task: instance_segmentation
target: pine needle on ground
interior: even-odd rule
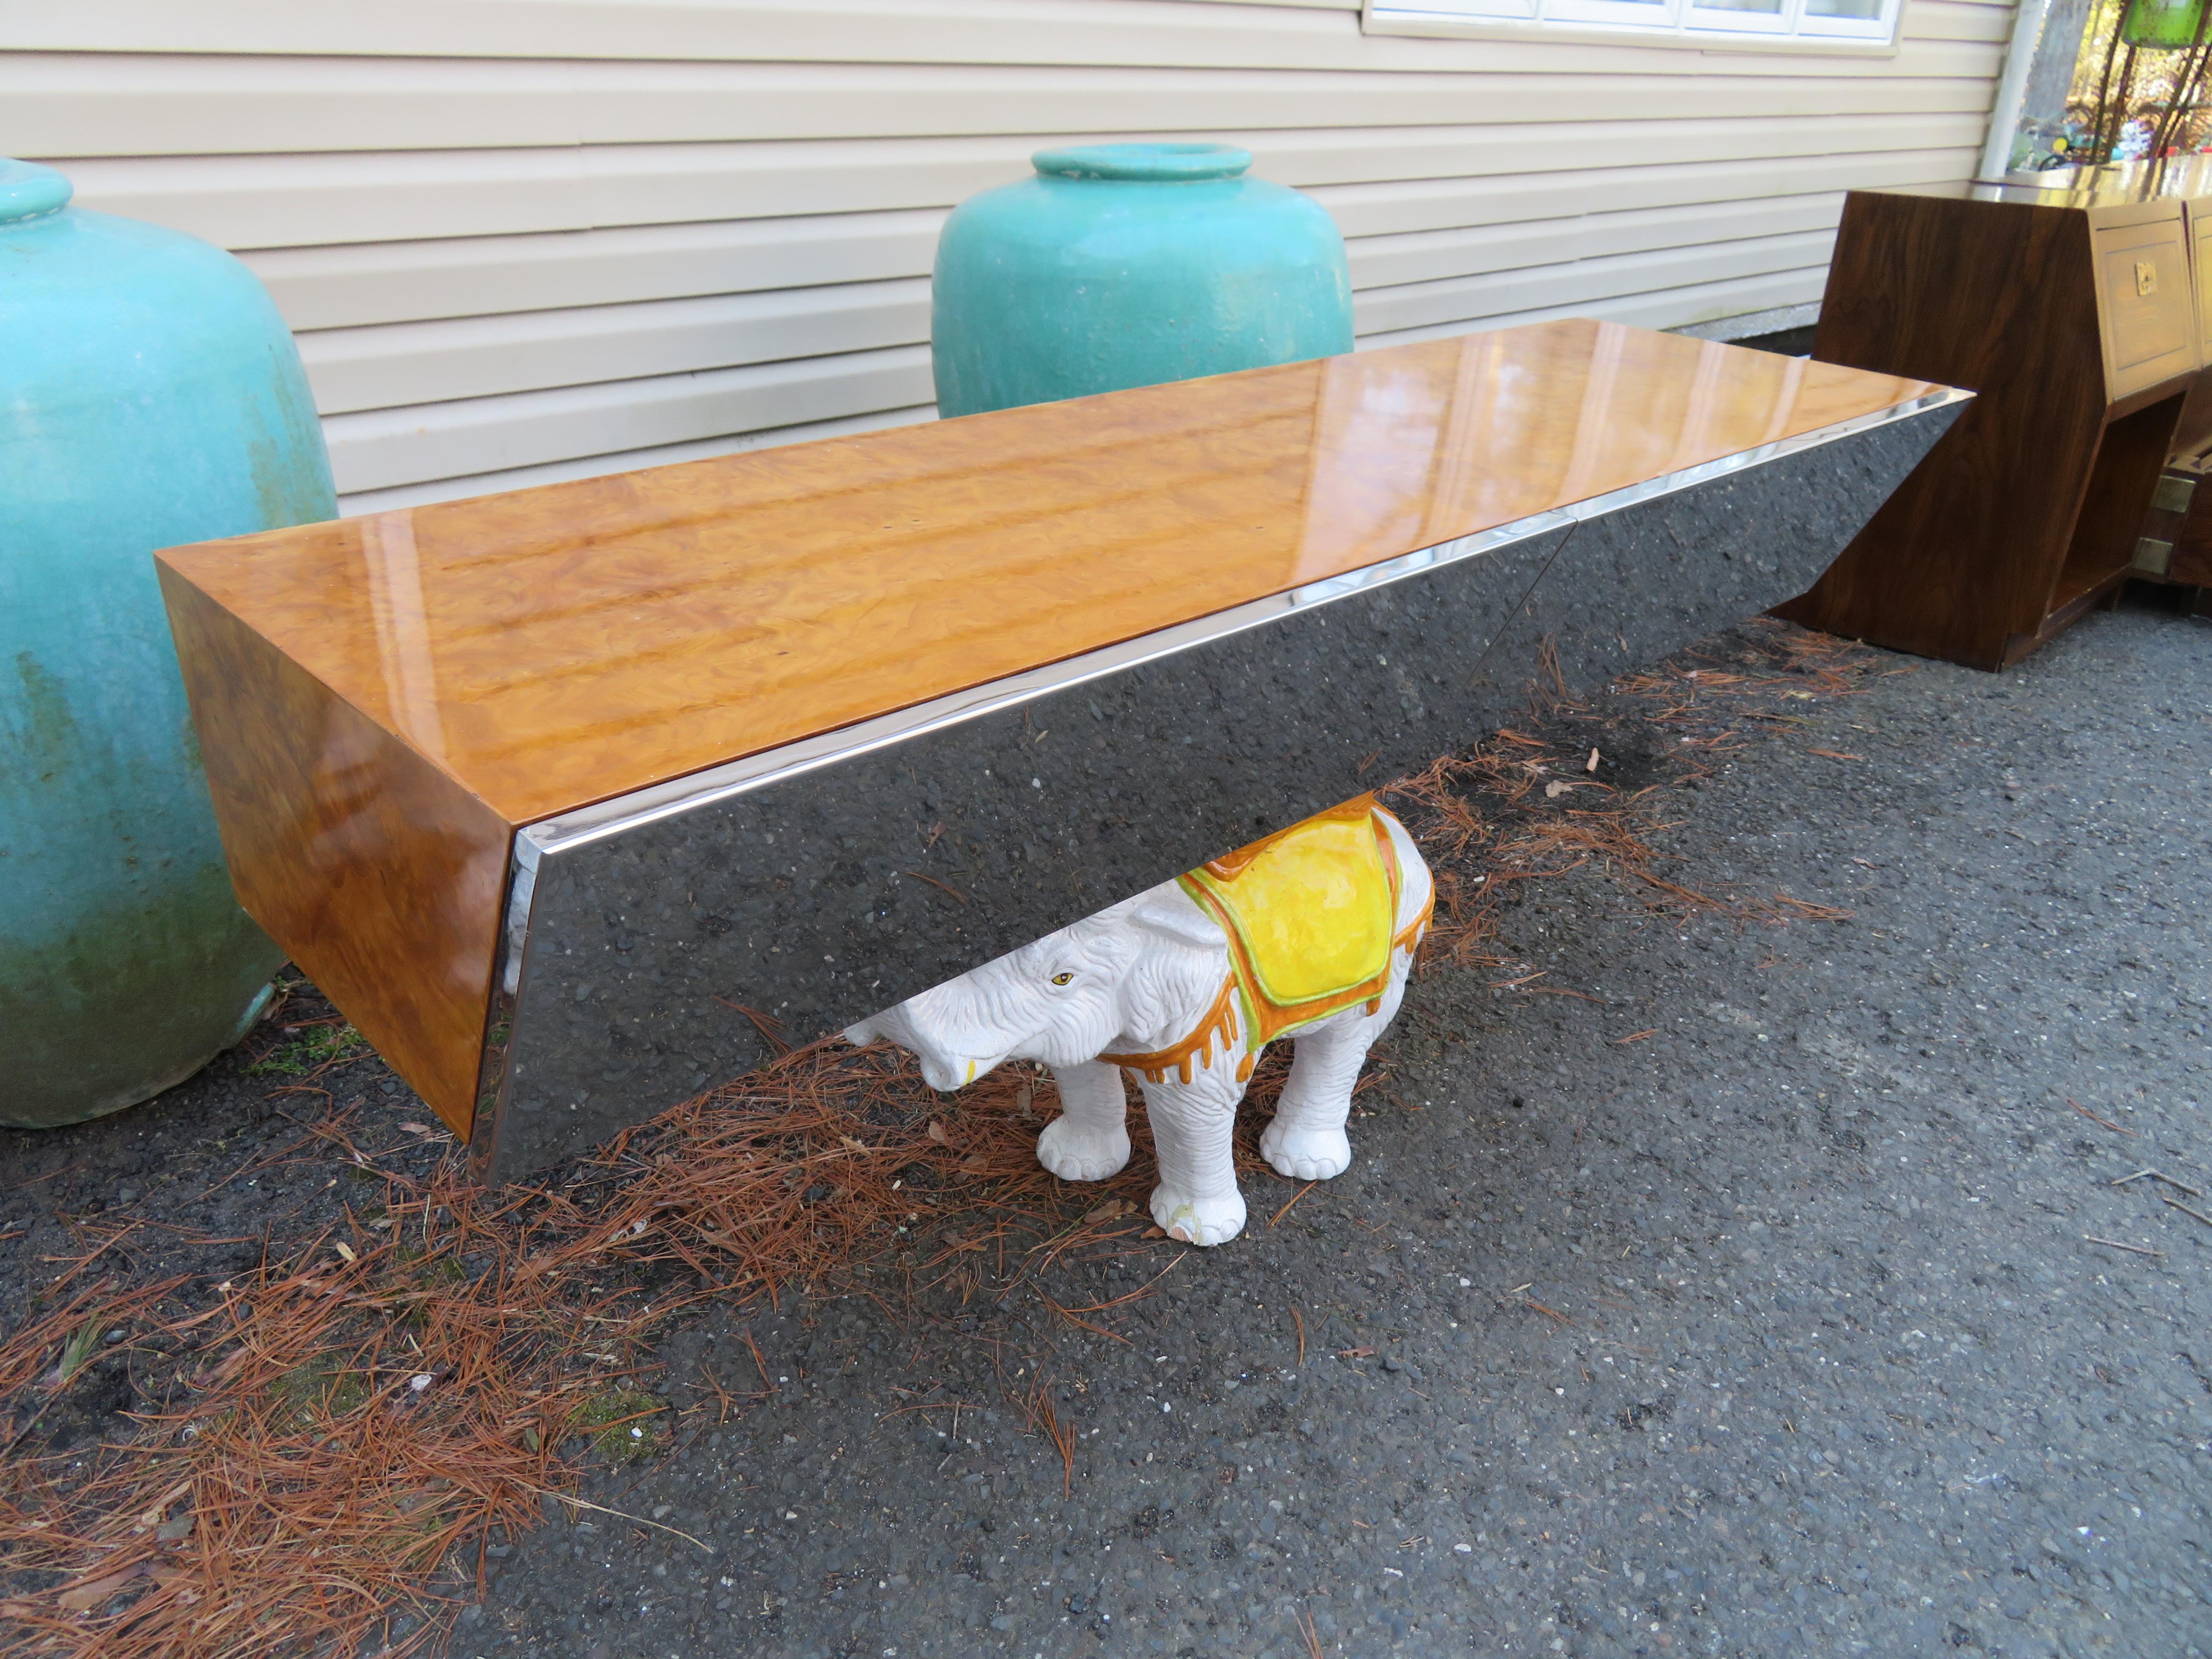
[[[750,1077],[688,1102],[539,1185],[490,1194],[467,1186],[457,1150],[417,1181],[386,1173],[381,1193],[332,1233],[266,1246],[258,1266],[217,1283],[179,1277],[131,1282],[127,1224],[98,1228],[0,1355],[0,1638],[12,1653],[64,1659],[252,1659],[297,1653],[404,1655],[431,1646],[477,1586],[486,1546],[538,1523],[576,1484],[583,1452],[625,1461],[666,1449],[677,1432],[667,1402],[648,1390],[655,1335],[707,1297],[743,1302],[869,1276],[870,1293],[953,1305],[1024,1282],[1067,1328],[1101,1334],[1158,1279],[1113,1301],[1063,1305],[1037,1282],[1064,1263],[1151,1252],[1151,1146],[1141,1112],[1132,1114],[1133,1161],[1110,1182],[1071,1188],[1036,1163],[1035,1135],[1053,1107],[1048,1076],[1009,1066],[950,1098],[928,1090],[908,1055],[829,1040],[792,1050]],[[1550,675],[1517,726],[1388,787],[1437,869],[1438,916],[1423,960],[1505,969],[1525,988],[1542,972],[1494,953],[1498,907],[1516,885],[1596,866],[1660,913],[1777,924],[1847,914],[1793,896],[1707,896],[1672,879],[1655,847],[1668,794],[1743,749],[1746,724],[1786,730],[1793,702],[1853,696],[1878,669],[1872,653],[1777,623],[1754,623],[1727,661],[1685,659],[1621,681],[1600,700],[1578,703]],[[37,1435],[96,1344],[174,1371],[163,1405],[138,1411],[112,1443],[46,1450]],[[1258,1172],[1257,1130],[1287,1074],[1279,1047],[1256,1070],[1237,1145],[1240,1170]],[[293,1154],[377,1169],[347,1113],[317,1121]],[[1073,1434],[1042,1379],[1018,1404],[1075,1478]],[[773,1395],[764,1360],[758,1393],[716,1392],[720,1423]]]

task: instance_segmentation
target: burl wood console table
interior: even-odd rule
[[[2132,569],[2143,520],[2205,347],[2192,290],[2189,220],[2181,200],[2137,190],[2044,190],[2004,184],[1850,192],[1846,198],[1813,353],[1815,359],[1972,388],[1976,402],[1811,590],[1778,612],[1814,628],[1990,670],[2014,663],[2116,590]]]
[[[1954,419],[1965,394],[1926,384],[1589,321],[1560,321],[172,549],[161,570],[234,881],[244,903],[499,1178],[550,1162],[769,1058],[749,1006],[806,1041],[1486,733],[1520,702],[1547,635],[1569,683],[1594,685],[1803,588]]]

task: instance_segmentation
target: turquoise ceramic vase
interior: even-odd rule
[[[1249,152],[1224,145],[1135,143],[1045,149],[1032,157],[1037,176],[969,198],[948,219],[937,249],[933,303],[933,369],[939,414],[951,416],[1347,352],[1353,348],[1350,282],[1342,237],[1324,209],[1297,191],[1245,176]]]
[[[150,554],[158,548],[335,516],[331,476],[309,392],[290,333],[256,277],[229,255],[177,231],[69,207],[70,184],[52,168],[0,160],[0,1125],[47,1127],[134,1104],[189,1075],[240,1036],[264,1001],[280,954],[236,905],[220,848]]]

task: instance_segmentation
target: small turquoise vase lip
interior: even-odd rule
[[[1052,148],[1036,152],[1030,160],[1037,173],[1075,179],[1177,182],[1234,178],[1246,172],[1254,160],[1249,151],[1235,146],[1206,143],[1131,143]]]
[[[36,163],[0,157],[0,226],[40,217],[57,212],[69,203],[75,192],[69,179],[55,169]]]

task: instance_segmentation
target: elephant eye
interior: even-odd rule
[[[1069,984],[1075,976],[1073,972],[1065,971],[1052,976],[1050,982],[1054,986],[1063,986]]]

